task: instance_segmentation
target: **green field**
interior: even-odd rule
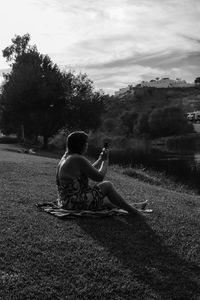
[[[154,213],[146,216],[146,221],[129,217],[113,217],[97,219],[79,219],[61,220],[38,210],[35,206],[36,202],[49,201],[54,201],[56,197],[55,175],[58,159],[20,153],[11,150],[12,145],[0,145],[0,205],[1,209],[0,228],[0,299],[54,299],[147,299],[182,299],[195,300],[200,299],[200,241],[199,237],[200,229],[200,197],[161,186],[153,185],[125,175],[111,168],[106,179],[112,180],[116,187],[131,204],[134,196],[139,202],[149,198],[150,206],[154,209]]]

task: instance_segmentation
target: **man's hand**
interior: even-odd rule
[[[103,147],[101,154],[100,155],[100,159],[101,157],[102,161],[108,160],[109,154],[109,150],[104,148]]]

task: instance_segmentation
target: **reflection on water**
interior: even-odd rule
[[[124,166],[135,167],[139,165],[146,167],[155,171],[163,172],[167,175],[173,178],[174,180],[186,185],[196,190],[196,191],[200,191],[200,154],[197,158],[194,154],[180,154],[163,151],[153,148],[147,153],[142,153],[135,150],[119,151],[112,151],[110,156],[112,164],[118,164]]]
[[[200,166],[200,153],[199,152],[194,154],[194,159],[197,166]]]
[[[110,164],[117,164],[126,167],[135,167],[142,166],[146,167],[155,171],[164,172],[175,180],[186,184],[193,188],[200,191],[200,153],[194,151],[186,151],[182,149],[175,149],[177,150],[168,149],[165,147],[154,147],[149,143],[141,143],[135,144],[133,149],[118,150],[114,149],[110,151]],[[91,148],[90,152],[92,155],[97,157],[100,149]]]

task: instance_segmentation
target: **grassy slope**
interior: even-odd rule
[[[147,216],[146,222],[126,217],[95,219],[60,220],[52,216],[39,211],[33,205],[38,202],[55,200],[56,195],[55,178],[57,159],[36,156],[6,151],[0,151],[0,206],[1,210],[0,227],[0,299],[166,299],[199,299],[200,291],[200,266],[199,227],[200,197],[180,193],[142,182],[124,175],[111,169],[106,179],[112,180],[119,191],[131,202],[135,196],[138,201],[148,198],[155,213]]]

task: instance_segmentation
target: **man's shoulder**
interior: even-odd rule
[[[85,161],[89,161],[86,159],[87,158],[82,155],[78,154],[71,154],[73,155],[69,155],[67,159],[69,161],[79,161],[77,162]]]

